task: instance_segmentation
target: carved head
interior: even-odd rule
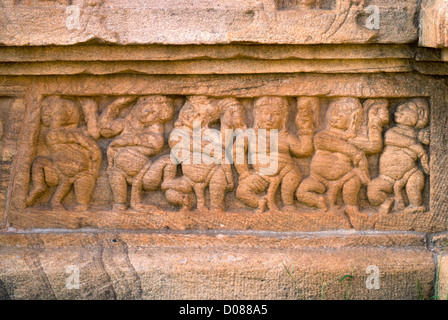
[[[362,105],[359,100],[360,99],[347,97],[348,98],[339,98],[332,100],[329,104],[327,112],[327,123],[330,127],[346,131],[352,132],[354,136],[356,136],[356,132],[359,128],[362,122]]]
[[[426,100],[419,98],[415,98],[402,103],[398,106],[395,115],[395,122],[406,126],[413,127],[417,129],[421,129],[425,128],[428,124],[429,120],[429,106]]]
[[[67,127],[76,128],[79,122],[80,116],[79,108],[77,106],[73,101],[66,99],[61,98],[57,96],[51,96],[46,98],[42,102],[42,110],[41,115],[42,123],[46,126],[52,129],[57,129],[63,127]]]
[[[195,124],[200,124],[202,128],[208,127],[211,124],[219,120],[220,113],[218,108],[216,104],[211,101],[212,100],[205,96],[191,96],[187,98],[187,101],[181,109],[179,113],[178,121],[176,123],[176,127],[183,126],[192,129]]]
[[[245,129],[246,125],[244,113],[244,108],[237,99],[233,98],[226,98],[218,101],[216,106],[220,109],[221,114],[220,118],[222,127],[232,129]]]
[[[141,123],[146,126],[150,126],[156,124],[163,124],[167,122],[172,118],[174,110],[172,100],[165,96],[153,95],[155,96],[147,96],[139,98],[136,104],[133,108],[132,115]]]
[[[385,99],[369,99],[364,102],[364,107],[368,112],[368,118],[369,124],[375,125],[379,127],[383,127],[385,125],[389,122],[389,116],[388,101]]]
[[[313,134],[315,125],[318,126],[319,120],[318,115],[319,117],[320,100],[316,97],[299,97],[297,100],[297,115],[295,121],[297,127],[299,131],[299,134]]]
[[[282,97],[261,97],[256,100],[254,107],[255,128],[265,129],[269,130],[276,129],[285,131],[289,108],[289,104],[286,98]]]

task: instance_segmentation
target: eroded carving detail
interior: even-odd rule
[[[341,209],[349,215],[373,210],[386,214],[392,211],[423,212],[427,210],[424,197],[425,175],[429,175],[429,157],[424,145],[429,145],[429,104],[425,99],[415,98],[400,102],[383,99],[300,97],[296,98],[276,97],[260,97],[255,99],[215,98],[205,96],[171,97],[155,96],[91,97],[65,98],[54,96],[47,97],[42,101],[41,124],[41,146],[31,168],[31,186],[26,202],[29,207],[49,200],[54,209],[64,209],[62,201],[73,187],[76,210],[87,210],[95,187],[107,192],[103,182],[95,184],[100,173],[110,183],[112,211],[125,211],[129,205],[132,211],[151,212],[173,206],[185,212],[195,208],[201,212],[221,213],[227,208],[226,198],[238,200],[240,205],[232,204],[232,208],[253,208],[260,213],[264,211],[294,213],[310,209],[325,212],[337,212]],[[393,122],[389,124],[390,110],[395,110]],[[56,187],[50,200],[47,189]],[[151,195],[157,193],[158,200],[153,202]]]
[[[141,193],[143,186],[142,177],[150,165],[149,158],[158,154],[164,146],[164,124],[171,119],[173,112],[173,105],[166,96],[150,96],[139,98],[128,115],[123,119],[114,119],[122,107],[126,107],[134,98],[120,98],[109,105],[99,118],[98,123],[101,136],[108,138],[114,138],[107,148],[107,153],[109,180],[114,199],[113,210],[125,210],[127,206],[127,184],[132,185],[131,196],[131,206],[135,209],[142,210]]]
[[[423,212],[427,210],[423,203],[423,190],[425,183],[425,179],[424,174],[429,174],[429,157],[423,145],[429,145],[429,130],[422,130],[428,125],[429,119],[429,107],[426,101],[422,99],[412,99],[399,105],[395,114],[395,118],[396,126],[388,130],[385,135],[385,147],[379,162],[379,171],[380,175],[369,184],[368,189],[368,196],[370,201],[373,205],[380,206],[380,212],[389,213],[392,209],[396,211],[405,209],[407,199],[409,204],[405,211],[412,212]],[[419,161],[423,170],[420,170],[417,163]],[[405,193],[406,197],[402,194]]]
[[[32,186],[25,203],[30,206],[50,187],[57,187],[50,201],[53,209],[65,210],[62,201],[73,185],[76,200],[78,204],[76,210],[86,210],[91,199],[102,158],[101,150],[93,139],[87,136],[78,126],[80,119],[80,113],[78,107],[73,101],[55,96],[51,96],[42,101],[42,124],[46,127],[45,142],[49,152],[48,156],[37,157],[33,163],[31,176]]]
[[[295,210],[294,201],[294,193],[302,178],[302,173],[293,161],[293,157],[306,157],[311,155],[313,150],[312,143],[312,121],[311,112],[308,108],[312,101],[305,102],[303,116],[297,118],[297,126],[303,133],[300,138],[288,132],[286,127],[289,111],[289,104],[286,98],[278,97],[262,97],[255,101],[254,113],[255,123],[254,127],[256,142],[248,144],[248,148],[253,148],[252,153],[255,157],[251,169],[242,167],[239,171],[240,177],[236,195],[239,200],[251,207],[256,208],[261,212],[268,208],[273,211],[280,211],[274,198],[279,187],[285,211]],[[267,170],[263,156],[273,157],[277,163],[272,170]],[[271,139],[278,139],[277,151],[271,150],[272,146]],[[273,130],[278,130],[278,136],[273,137]],[[267,189],[265,197],[259,195]],[[264,147],[260,141],[266,142]],[[269,160],[267,165],[273,164]],[[299,108],[303,107],[299,103]]]

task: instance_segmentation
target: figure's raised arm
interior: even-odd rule
[[[362,152],[356,147],[350,143],[340,138],[334,136],[326,132],[320,132],[315,135],[314,139],[314,143],[317,150],[322,150],[341,153],[349,157],[353,161],[356,166],[360,160],[366,155]]]
[[[98,122],[99,127],[101,135],[106,138],[111,138],[119,134],[123,131],[125,124],[125,119],[115,119],[118,114],[122,109],[126,107],[135,100],[135,97],[120,97],[110,104],[102,113],[99,117]]]
[[[287,140],[289,145],[290,152],[296,157],[309,157],[312,155],[313,151],[313,135],[301,135],[300,138],[297,137],[291,134],[288,134]]]

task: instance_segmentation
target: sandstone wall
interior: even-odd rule
[[[297,1],[263,0],[226,2],[200,1],[14,1],[0,2],[0,190],[0,298],[9,299],[425,299],[446,298],[445,236],[448,227],[447,142],[448,72],[445,1],[359,1],[347,0]],[[80,288],[67,285],[72,274],[79,272]],[[175,163],[171,157],[176,150],[186,157]]]

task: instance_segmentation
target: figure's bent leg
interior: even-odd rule
[[[155,161],[149,168],[143,177],[143,189],[150,191],[157,190],[163,181],[167,181],[172,180],[176,177],[177,169],[177,165],[172,162],[170,157],[169,155],[163,156]]]
[[[425,180],[424,174],[419,170],[412,174],[407,183],[406,187],[406,191],[409,201],[409,209],[416,212],[422,212],[426,211],[426,207],[423,206],[423,191],[425,183],[424,178]]]
[[[375,206],[380,206],[379,211],[381,213],[389,213],[394,202],[394,198],[390,196],[393,191],[394,184],[392,182],[385,179],[380,176],[369,183],[367,187],[367,193],[368,199],[371,204]]]
[[[297,170],[293,170],[286,174],[281,183],[281,198],[284,206],[294,206],[294,195],[299,185],[302,178],[302,177],[301,173]]]
[[[65,210],[65,209],[62,204],[62,201],[66,195],[67,195],[70,190],[72,183],[70,180],[66,179],[60,179],[60,182],[50,202],[53,209],[60,210]]]
[[[32,172],[31,176],[32,186],[28,196],[26,200],[26,205],[29,206],[33,205],[37,198],[39,198],[48,188],[48,186],[55,186],[59,183],[59,179],[53,167],[53,164],[51,160],[47,158],[40,157],[35,160],[32,166]]]
[[[126,210],[127,194],[127,181],[122,171],[113,167],[109,174],[109,180],[110,186],[112,190],[114,201],[113,210]]]
[[[226,175],[223,168],[219,168],[213,175],[210,181],[209,187],[210,195],[210,205],[212,210],[219,211],[224,211],[224,203],[226,190],[227,186],[227,182]]]
[[[191,210],[193,202],[193,196],[190,192],[190,194],[183,193],[172,189],[169,189],[165,191],[165,196],[168,202],[176,206],[182,206],[181,211],[187,211]]]
[[[349,180],[343,185],[342,194],[343,199],[344,203],[346,206],[346,210],[353,213],[358,213],[358,199],[359,193],[361,186],[361,181],[359,177],[355,176]]]
[[[352,206],[357,206],[358,204],[358,199],[359,191],[361,187],[361,182],[359,178],[360,177],[355,176],[349,180],[343,185],[342,194],[343,200],[345,205]]]
[[[79,205],[76,208],[76,210],[87,210],[89,204],[94,190],[96,179],[91,175],[87,175],[78,179],[74,182],[74,186],[75,198]]]
[[[326,186],[315,178],[310,176],[304,180],[299,186],[296,193],[296,196],[299,201],[300,202],[310,207],[316,207],[325,211],[328,210],[325,199],[323,195],[326,191]]]
[[[164,193],[165,193],[165,197],[170,204],[177,206],[182,206],[181,211],[187,211],[191,210],[194,198],[193,197],[193,189],[191,185],[188,180],[184,177],[178,177],[180,178],[172,179],[168,180],[162,183],[161,188]]]
[[[258,208],[260,203],[260,198],[259,194],[264,191],[265,191],[268,186],[267,182],[263,180],[264,182],[260,184],[260,179],[256,176],[250,176],[239,183],[239,185],[236,191],[236,197],[244,204],[253,208]],[[253,183],[256,179],[257,183]]]

